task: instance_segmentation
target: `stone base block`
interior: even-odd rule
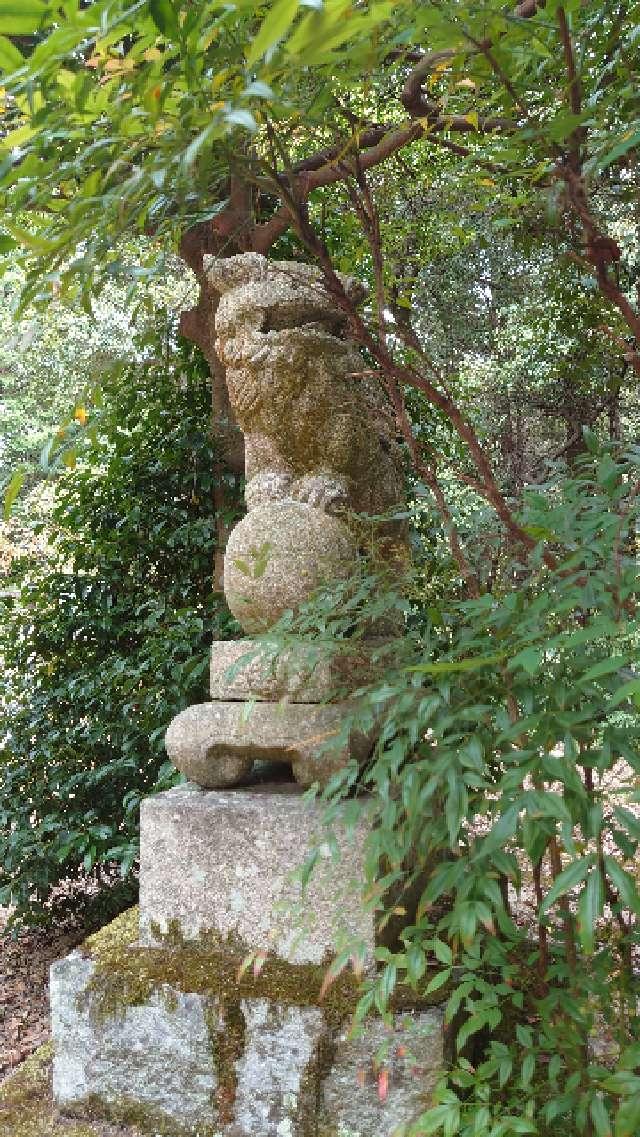
[[[323,825],[323,809],[319,803],[306,800],[296,784],[277,784],[230,791],[205,791],[189,784],[142,801],[141,815],[140,927],[142,942],[152,944],[172,929],[187,941],[206,935],[243,953],[265,950],[290,963],[321,965],[338,951],[346,936],[357,939],[364,963],[371,966],[377,944],[374,915],[361,901],[367,824],[366,815],[352,833],[337,825],[333,832],[334,846]],[[316,849],[320,852],[303,900],[301,884],[294,876]]]
[[[51,1029],[55,1047],[53,1074],[53,1096],[60,1109],[76,1113],[96,1107],[118,1120],[142,1121],[158,1131],[172,1124],[171,1133],[212,1135],[217,1131],[216,1095],[218,1078],[212,1052],[211,1014],[218,1032],[223,1026],[214,1003],[198,994],[179,992],[168,987],[154,992],[145,1004],[123,1007],[116,1015],[102,1016],[90,989],[96,964],[77,951],[52,966],[50,976]]]
[[[243,640],[214,642],[211,649],[210,692],[212,700],[256,700],[324,703],[372,682],[384,672],[387,659],[388,641],[364,641],[349,645],[349,651],[329,654],[309,639],[290,646],[283,651],[271,652],[266,644],[254,640]]]
[[[391,1029],[378,1020],[366,1022],[363,1035],[353,1041],[347,1036],[349,1011],[311,1003],[312,991],[301,982],[298,969],[290,968],[292,980],[305,1001],[295,1002],[285,995],[251,993],[251,975],[235,987],[217,972],[216,960],[201,953],[199,967],[193,968],[194,957],[176,948],[144,948],[119,942],[123,932],[114,932],[122,917],[76,952],[52,966],[51,979],[52,1030],[54,1043],[54,1098],[62,1112],[128,1122],[150,1137],[395,1137],[399,1127],[409,1126],[428,1104],[428,1095],[443,1065],[442,1012],[436,1007],[396,1015]],[[165,968],[171,982],[161,979]],[[379,1092],[383,1076],[386,1093]]]
[[[228,701],[191,705],[172,720],[166,733],[166,751],[173,764],[192,781],[206,788],[222,788],[239,783],[248,776],[255,760],[290,763],[296,780],[300,785],[324,784],[353,758],[362,763],[372,750],[373,739],[354,731],[343,741],[340,737],[345,717],[350,709],[348,704],[323,705],[300,703],[247,703]]]

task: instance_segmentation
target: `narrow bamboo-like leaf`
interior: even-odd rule
[[[590,1112],[597,1137],[611,1137],[611,1124],[608,1112],[601,1096],[597,1094],[592,1100],[590,1106]]]
[[[154,23],[161,33],[168,37],[176,37],[178,33],[178,25],[175,8],[171,0],[149,0],[149,12]]]
[[[630,698],[640,693],[640,678],[631,680],[624,684],[615,692],[608,704],[609,709],[613,709]]]
[[[247,65],[250,67],[266,53],[268,49],[278,42],[284,35],[293,22],[298,10],[298,0],[277,0],[271,7],[249,49],[247,53]]]
[[[407,671],[431,674],[445,674],[449,672],[463,672],[476,670],[503,661],[506,653],[495,653],[490,655],[478,656],[456,661],[442,661],[426,664],[416,665],[406,669]]]
[[[629,131],[626,137],[602,157],[596,164],[601,168],[605,168],[627,153],[630,150],[640,145],[640,131]]]
[[[438,972],[430,981],[426,989],[426,993],[431,993],[437,990],[443,986],[449,981],[451,974],[451,969],[445,969],[445,970]]]
[[[607,659],[603,660],[589,668],[580,678],[578,682],[582,684],[609,674],[613,673],[628,664],[628,658],[625,656],[614,656]]]
[[[593,854],[573,862],[559,874],[545,898],[541,906],[541,914],[547,912],[559,898],[586,878],[594,860]]]
[[[592,954],[594,949],[596,923],[602,911],[604,900],[604,891],[602,877],[599,869],[596,865],[590,873],[585,889],[581,893],[578,904],[579,930],[583,950],[588,954]]]
[[[49,7],[43,0],[0,0],[0,35],[15,35],[30,34],[38,30]]]
[[[640,891],[633,877],[621,867],[613,857],[607,855],[604,859],[606,872],[619,895],[624,906],[640,915]]]
[[[24,483],[26,471],[21,466],[13,475],[9,482],[4,495],[3,517],[5,521],[10,517],[13,505]]]
[[[0,35],[0,69],[5,72],[9,73],[15,71],[24,64],[24,57],[17,47],[5,35]]]

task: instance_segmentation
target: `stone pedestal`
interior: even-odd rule
[[[331,837],[322,828],[322,807],[306,800],[295,783],[220,792],[185,785],[142,803],[141,908],[125,914],[52,969],[51,988],[55,1100],[63,1112],[131,1122],[151,1137],[389,1137],[421,1113],[443,1065],[442,1011],[402,994],[388,1024],[374,1018],[355,1039],[348,1034],[358,994],[352,972],[345,972],[322,994],[325,972],[348,935],[358,945],[365,969],[373,969],[377,939],[374,915],[359,901],[368,826],[366,816],[354,830],[338,825]],[[303,900],[295,873],[315,847],[320,854]],[[380,1095],[380,1070],[385,1071],[386,1094]]]
[[[369,829],[365,818],[352,833],[339,826],[330,834],[323,832],[321,810],[316,803],[306,800],[297,784],[280,783],[227,791],[205,791],[191,784],[143,801],[141,815],[140,932],[142,944],[156,944],[173,931],[188,941],[204,936],[245,954],[260,948],[291,964],[326,965],[347,941],[359,944],[363,966],[372,965],[376,942],[374,914],[363,906],[360,896],[364,871],[364,845]],[[314,848],[319,856],[304,896],[298,874]]]

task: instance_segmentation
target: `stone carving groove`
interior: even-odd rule
[[[216,314],[216,350],[225,365],[232,409],[245,436],[247,514],[230,534],[225,557],[224,586],[228,605],[247,633],[266,632],[284,612],[298,608],[321,583],[347,577],[356,563],[364,516],[389,516],[401,506],[403,489],[402,461],[384,394],[346,334],[347,317],[328,293],[318,269],[293,262],[271,262],[255,252],[224,259],[208,258],[205,262],[207,277],[221,297]],[[326,781],[336,767],[352,758],[366,759],[373,741],[360,736],[343,740],[337,754],[328,755],[330,739],[340,732],[344,707],[317,708],[323,698],[308,696],[308,714],[295,691],[313,690],[313,671],[302,643],[279,668],[272,703],[262,703],[258,714],[249,714],[238,694],[238,679],[226,681],[215,667],[216,653],[228,656],[228,645],[214,643],[212,651],[213,702],[186,709],[169,727],[166,743],[169,757],[192,780],[207,788],[223,788],[245,780],[255,759],[292,761],[295,778],[303,785]],[[403,555],[403,532],[397,521],[389,520],[380,524],[380,556],[395,560]],[[254,652],[249,668],[259,693],[263,686],[254,646],[247,642],[247,656]],[[362,286],[350,277],[341,278],[346,291],[355,302],[365,295]],[[360,684],[356,673],[351,688]]]

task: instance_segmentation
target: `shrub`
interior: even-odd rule
[[[528,493],[519,520],[541,545],[527,562],[506,553],[492,591],[466,602],[444,597],[438,606],[416,572],[412,615],[382,683],[367,689],[355,719],[363,729],[382,723],[378,745],[363,776],[353,765],[336,777],[325,792],[328,822],[345,811],[354,824],[360,812],[359,785],[371,791],[366,800],[375,822],[368,844],[367,893],[383,921],[389,918],[381,898],[390,889],[401,916],[403,890],[422,892],[415,920],[406,917],[401,951],[378,950],[379,973],[365,982],[357,1017],[385,1009],[397,982],[405,981],[419,993],[448,992],[445,1015],[453,1041],[454,1061],[414,1133],[467,1137],[512,1137],[516,1134],[552,1134],[560,1121],[575,1137],[635,1137],[640,1131],[640,995],[637,972],[640,902],[638,879],[640,678],[637,668],[639,583],[636,551],[640,455],[636,447],[625,454],[587,438],[592,450],[573,473]],[[373,615],[386,605],[408,607],[401,595],[382,594],[374,577],[363,576],[344,587],[344,602],[336,604],[335,590],[281,629],[283,634],[316,626],[335,651],[348,651]],[[357,947],[347,943],[331,973],[352,965]],[[550,569],[540,557],[543,542],[558,562]]]
[[[228,638],[236,630],[221,598],[211,587],[215,516],[212,504],[214,456],[209,430],[210,396],[204,367],[183,344],[173,365],[155,361],[116,372],[105,380],[107,410],[92,409],[97,427],[78,466],[57,480],[50,526],[50,557],[44,565],[31,564],[22,579],[17,599],[7,603],[0,628],[0,655],[4,656],[6,724],[0,737],[1,905],[15,904],[15,920],[47,920],[46,902],[58,882],[116,863],[123,877],[129,877],[137,857],[138,807],[141,797],[171,784],[177,775],[164,757],[163,734],[170,719],[186,705],[205,699],[210,638]]]

